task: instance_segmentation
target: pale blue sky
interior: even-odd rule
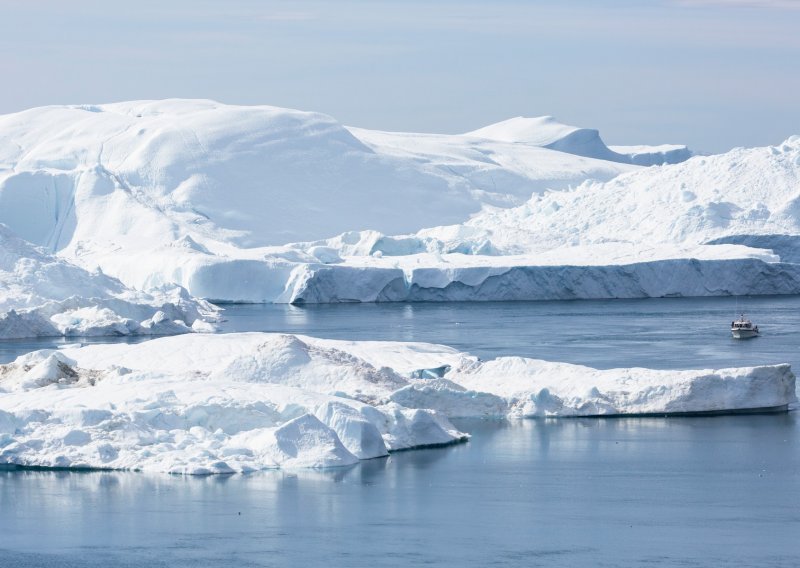
[[[408,0],[398,1],[278,2],[193,0],[118,2],[79,0],[69,2],[0,0],[0,114],[46,104],[108,102],[141,98],[198,97],[243,104],[267,104],[325,112],[350,125],[389,130],[459,133],[517,115],[553,115],[563,122],[597,128],[609,144],[686,143],[698,151],[717,152],[736,146],[776,144],[792,134],[800,134],[800,0],[708,0],[438,1]]]

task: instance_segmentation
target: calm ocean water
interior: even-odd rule
[[[795,411],[787,414],[696,418],[642,418],[531,420],[512,423],[458,422],[474,435],[469,443],[446,448],[403,452],[341,470],[193,478],[120,472],[0,471],[0,567],[143,566],[800,566],[800,419]],[[326,337],[428,341],[448,344],[488,358],[509,353],[604,367],[643,366],[662,368],[734,366],[788,361],[800,369],[800,297],[746,299],[673,299],[636,301],[322,306],[228,306],[226,330],[288,331]],[[763,337],[741,343],[729,338],[727,327],[738,309],[744,307],[763,331]],[[0,345],[0,360],[6,361],[27,350],[56,344],[51,340]]]

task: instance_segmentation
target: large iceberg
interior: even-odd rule
[[[132,469],[194,474],[244,472],[268,468],[335,467],[385,455],[390,451],[458,442],[468,438],[450,423],[449,417],[485,418],[693,413],[783,409],[795,400],[795,378],[788,365],[716,370],[666,371],[635,369],[597,370],[581,366],[513,357],[485,361],[438,344],[340,341],[281,334],[243,333],[220,335],[187,335],[156,339],[140,344],[95,345],[31,352],[0,368],[0,463],[42,467]]]
[[[92,271],[97,268],[141,290],[176,282],[195,296],[224,300],[273,301],[283,292],[294,268],[303,264],[336,261],[336,257],[319,248],[310,251],[285,244],[329,238],[347,231],[372,230],[391,235],[417,231],[424,228],[462,222],[488,205],[513,207],[546,190],[566,190],[589,179],[604,182],[637,166],[527,145],[459,135],[398,134],[347,128],[327,115],[265,106],[244,107],[199,100],[169,100],[37,108],[0,117],[0,222],[28,241]]]
[[[797,199],[800,138],[794,137],[774,147],[735,150],[718,156],[695,156],[680,163],[650,167],[635,165],[685,160],[691,153],[679,146],[607,147],[596,130],[565,125],[550,117],[516,118],[460,135],[381,132],[344,126],[327,115],[264,106],[241,107],[200,100],[169,100],[37,108],[0,117],[0,220],[23,238],[91,272],[99,269],[130,287],[145,291],[176,283],[198,298],[237,302],[295,302],[534,299],[797,293],[800,223]]]
[[[154,289],[147,293],[130,289],[117,280],[98,271],[91,273],[62,259],[53,256],[21,239],[0,223],[0,339],[52,336],[142,335],[167,335],[184,333],[195,330],[210,331],[214,329],[213,322],[216,318],[217,309],[205,301],[190,297],[184,289],[173,285]]]

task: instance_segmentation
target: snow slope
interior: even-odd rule
[[[405,232],[465,219],[484,203],[519,204],[552,181],[559,189],[591,178],[608,180],[627,168],[618,164],[560,156],[543,150],[506,155],[493,144],[463,146],[441,137],[429,141],[425,160],[365,143],[327,115],[265,106],[241,107],[200,100],[165,100],[96,105],[43,107],[0,117],[0,219],[26,240],[81,258],[105,247],[127,250],[156,249],[188,235],[201,249],[226,254],[232,247],[218,251],[213,241],[241,247],[273,245],[332,236],[351,229],[373,229],[388,233]],[[358,132],[367,138],[386,137],[385,133]],[[499,164],[491,158],[495,153],[503,155]]]
[[[184,290],[174,286],[145,293],[131,290],[115,279],[98,272],[92,273],[46,253],[19,238],[0,223],[0,339],[46,336],[131,335],[165,335],[188,332],[193,329],[212,330],[216,309],[206,302],[192,298]]]
[[[530,198],[532,193],[542,193],[548,190],[566,190],[588,179],[606,181],[621,173],[637,169],[611,161],[608,155],[558,151],[533,144],[518,144],[508,140],[475,137],[471,133],[460,135],[385,132],[349,127],[350,132],[376,152],[430,168],[444,176],[461,178],[480,190],[481,203],[502,206],[518,205]]]
[[[240,472],[279,467],[333,467],[386,455],[387,451],[457,442],[467,437],[451,425],[447,417],[592,416],[601,415],[781,409],[795,400],[795,378],[788,365],[701,371],[656,371],[644,369],[596,370],[580,366],[509,357],[483,362],[468,354],[433,344],[336,341],[281,334],[248,333],[244,334],[175,336],[136,344],[97,345],[29,353],[0,368],[0,463],[51,467],[135,469],[194,474]]]

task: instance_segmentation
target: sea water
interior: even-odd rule
[[[185,477],[124,472],[0,471],[0,566],[38,567],[129,566],[800,566],[800,422],[795,411],[772,415],[677,418],[544,419],[509,422],[458,421],[457,426],[473,434],[469,443],[445,448],[402,452],[347,468],[324,471],[269,472],[247,475]],[[720,367],[788,361],[800,368],[798,353],[799,298],[747,299],[747,312],[764,332],[760,339],[732,341],[727,330],[741,299],[678,299],[592,302],[306,306],[226,306],[224,330],[280,331],[338,338],[425,341],[449,344],[487,358],[511,354],[580,363],[603,368],[638,365],[659,368]],[[49,341],[19,342],[20,350],[54,345]],[[2,356],[12,359],[16,352],[5,344]]]
[[[277,305],[227,305],[223,314],[225,331],[265,331],[297,333],[335,339],[417,341],[445,344],[487,359],[510,355],[581,364],[599,368],[633,367],[664,368],[719,368],[788,362],[800,369],[800,295],[747,298],[704,298],[521,302],[333,304],[299,306]],[[733,340],[729,326],[743,311],[759,326],[763,336],[750,340]]]

